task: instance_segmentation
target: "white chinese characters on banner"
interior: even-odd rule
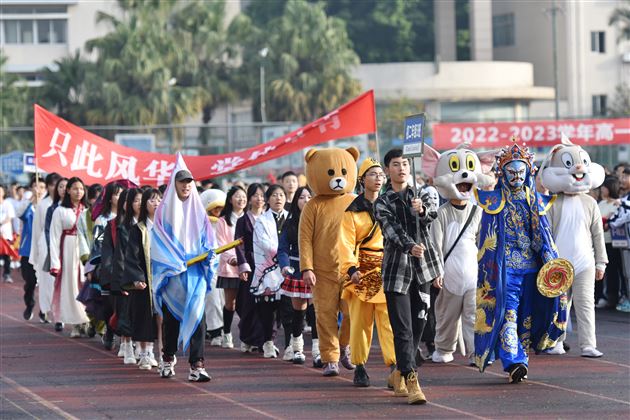
[[[111,156],[109,169],[106,176],[106,180],[115,179],[127,179],[133,182],[137,185],[140,185],[140,179],[136,174],[137,158],[130,156],[124,156],[112,151]]]
[[[165,183],[170,177],[173,169],[175,165],[175,162],[170,162],[163,160],[152,160],[150,164],[142,172],[148,172],[148,175],[143,177],[143,180],[150,181],[155,181],[159,185]]]
[[[59,160],[62,166],[66,167],[68,163],[66,156],[71,138],[71,134],[62,132],[56,127],[51,138],[49,145],[49,150],[41,156],[45,158],[51,157],[55,155],[59,155]],[[63,139],[59,138],[63,135]]]

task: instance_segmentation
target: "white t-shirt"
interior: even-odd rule
[[[13,228],[12,223],[15,216],[15,211],[11,203],[5,200],[0,204],[0,234],[4,239],[9,240],[13,240]]]

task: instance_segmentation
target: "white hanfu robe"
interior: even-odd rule
[[[40,311],[46,314],[52,310],[52,299],[54,284],[54,277],[42,269],[48,253],[48,249],[44,232],[46,215],[48,209],[52,204],[52,198],[47,196],[37,204],[33,221],[31,247],[29,259],[29,263],[33,265],[36,275],[39,291],[39,296],[38,296]]]
[[[55,321],[70,324],[80,324],[89,322],[84,305],[76,300],[81,284],[84,280],[84,268],[80,258],[79,233],[77,229],[78,218],[85,218],[85,212],[81,209],[78,214],[75,209],[60,206],[54,211],[50,231],[50,242],[51,272],[57,270],[60,274],[56,277],[53,295],[53,313]]]

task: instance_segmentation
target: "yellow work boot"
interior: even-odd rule
[[[408,393],[408,404],[424,404],[427,402],[425,396],[420,387],[416,373],[412,371],[406,376],[405,380]]]
[[[404,379],[398,369],[394,369],[390,374],[388,378],[388,387],[393,388],[395,396],[400,397],[404,397],[408,396],[408,392],[406,384]]]

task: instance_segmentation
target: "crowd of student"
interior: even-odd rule
[[[155,305],[151,273],[150,240],[157,210],[166,188],[139,187],[127,181],[87,187],[78,177],[68,179],[53,173],[32,181],[28,189],[21,187],[6,198],[7,188],[0,186],[0,252],[4,267],[3,282],[11,283],[12,260],[18,260],[24,282],[24,319],[31,320],[35,306],[35,290],[38,285],[39,320],[63,331],[64,325],[71,326],[70,338],[99,335],[106,350],[116,347],[123,362],[147,371],[157,366],[162,377],[174,376],[181,318]],[[340,373],[337,365],[321,358],[310,271],[300,267],[300,217],[305,206],[315,194],[292,172],[283,173],[279,184],[253,183],[247,186],[236,183],[225,191],[195,185],[190,173],[182,170],[174,176],[175,190],[180,200],[186,200],[196,186],[219,247],[227,248],[217,256],[209,294],[205,295],[205,317],[192,335],[189,348],[189,380],[203,382],[211,379],[204,367],[203,349],[204,339],[212,346],[231,349],[237,341],[232,334],[234,314],[238,314],[240,351],[302,364],[306,362],[304,331],[311,330],[310,353],[313,367],[323,367],[326,377]],[[369,158],[358,169],[360,195],[345,211],[341,221],[339,244],[340,273],[348,278],[341,293],[345,307],[340,318],[340,365],[355,372],[354,385],[369,386],[366,366],[374,324],[377,328],[385,365],[393,367],[389,382],[398,395],[414,395],[415,401],[425,402],[416,380],[407,380],[416,362],[406,359],[419,352],[417,333],[426,329],[423,339],[434,362],[450,362],[458,332],[443,323],[474,322],[474,305],[454,314],[430,311],[440,287],[443,253],[415,244],[408,251],[421,262],[415,269],[428,279],[440,279],[431,291],[430,282],[418,285],[395,272],[398,283],[384,286],[381,273],[408,268],[398,260],[382,261],[384,235],[391,238],[401,232],[390,232],[385,213],[393,210],[409,230],[417,229],[410,212],[395,203],[408,199],[419,214],[425,213],[427,198],[418,201],[406,183],[410,171],[400,169],[406,159],[395,153],[387,156],[383,165]],[[619,164],[595,193],[603,219],[609,262],[603,282],[596,283],[597,308],[614,307],[620,311],[629,312],[628,277],[630,270],[630,167]],[[408,295],[424,299],[415,303],[395,291],[408,287],[421,289]],[[421,231],[425,243],[432,243],[437,236],[427,228]],[[395,334],[402,329],[413,330],[413,341]],[[388,177],[398,187],[381,194]],[[475,364],[469,337],[465,337],[468,357]],[[422,189],[424,196],[438,196],[428,184]],[[284,331],[284,342],[279,344],[275,338],[280,325]],[[448,342],[449,351],[435,349],[435,342]],[[418,315],[409,322],[403,311],[417,310]],[[624,235],[612,238],[611,228]],[[419,317],[418,313],[430,313],[428,318]]]

